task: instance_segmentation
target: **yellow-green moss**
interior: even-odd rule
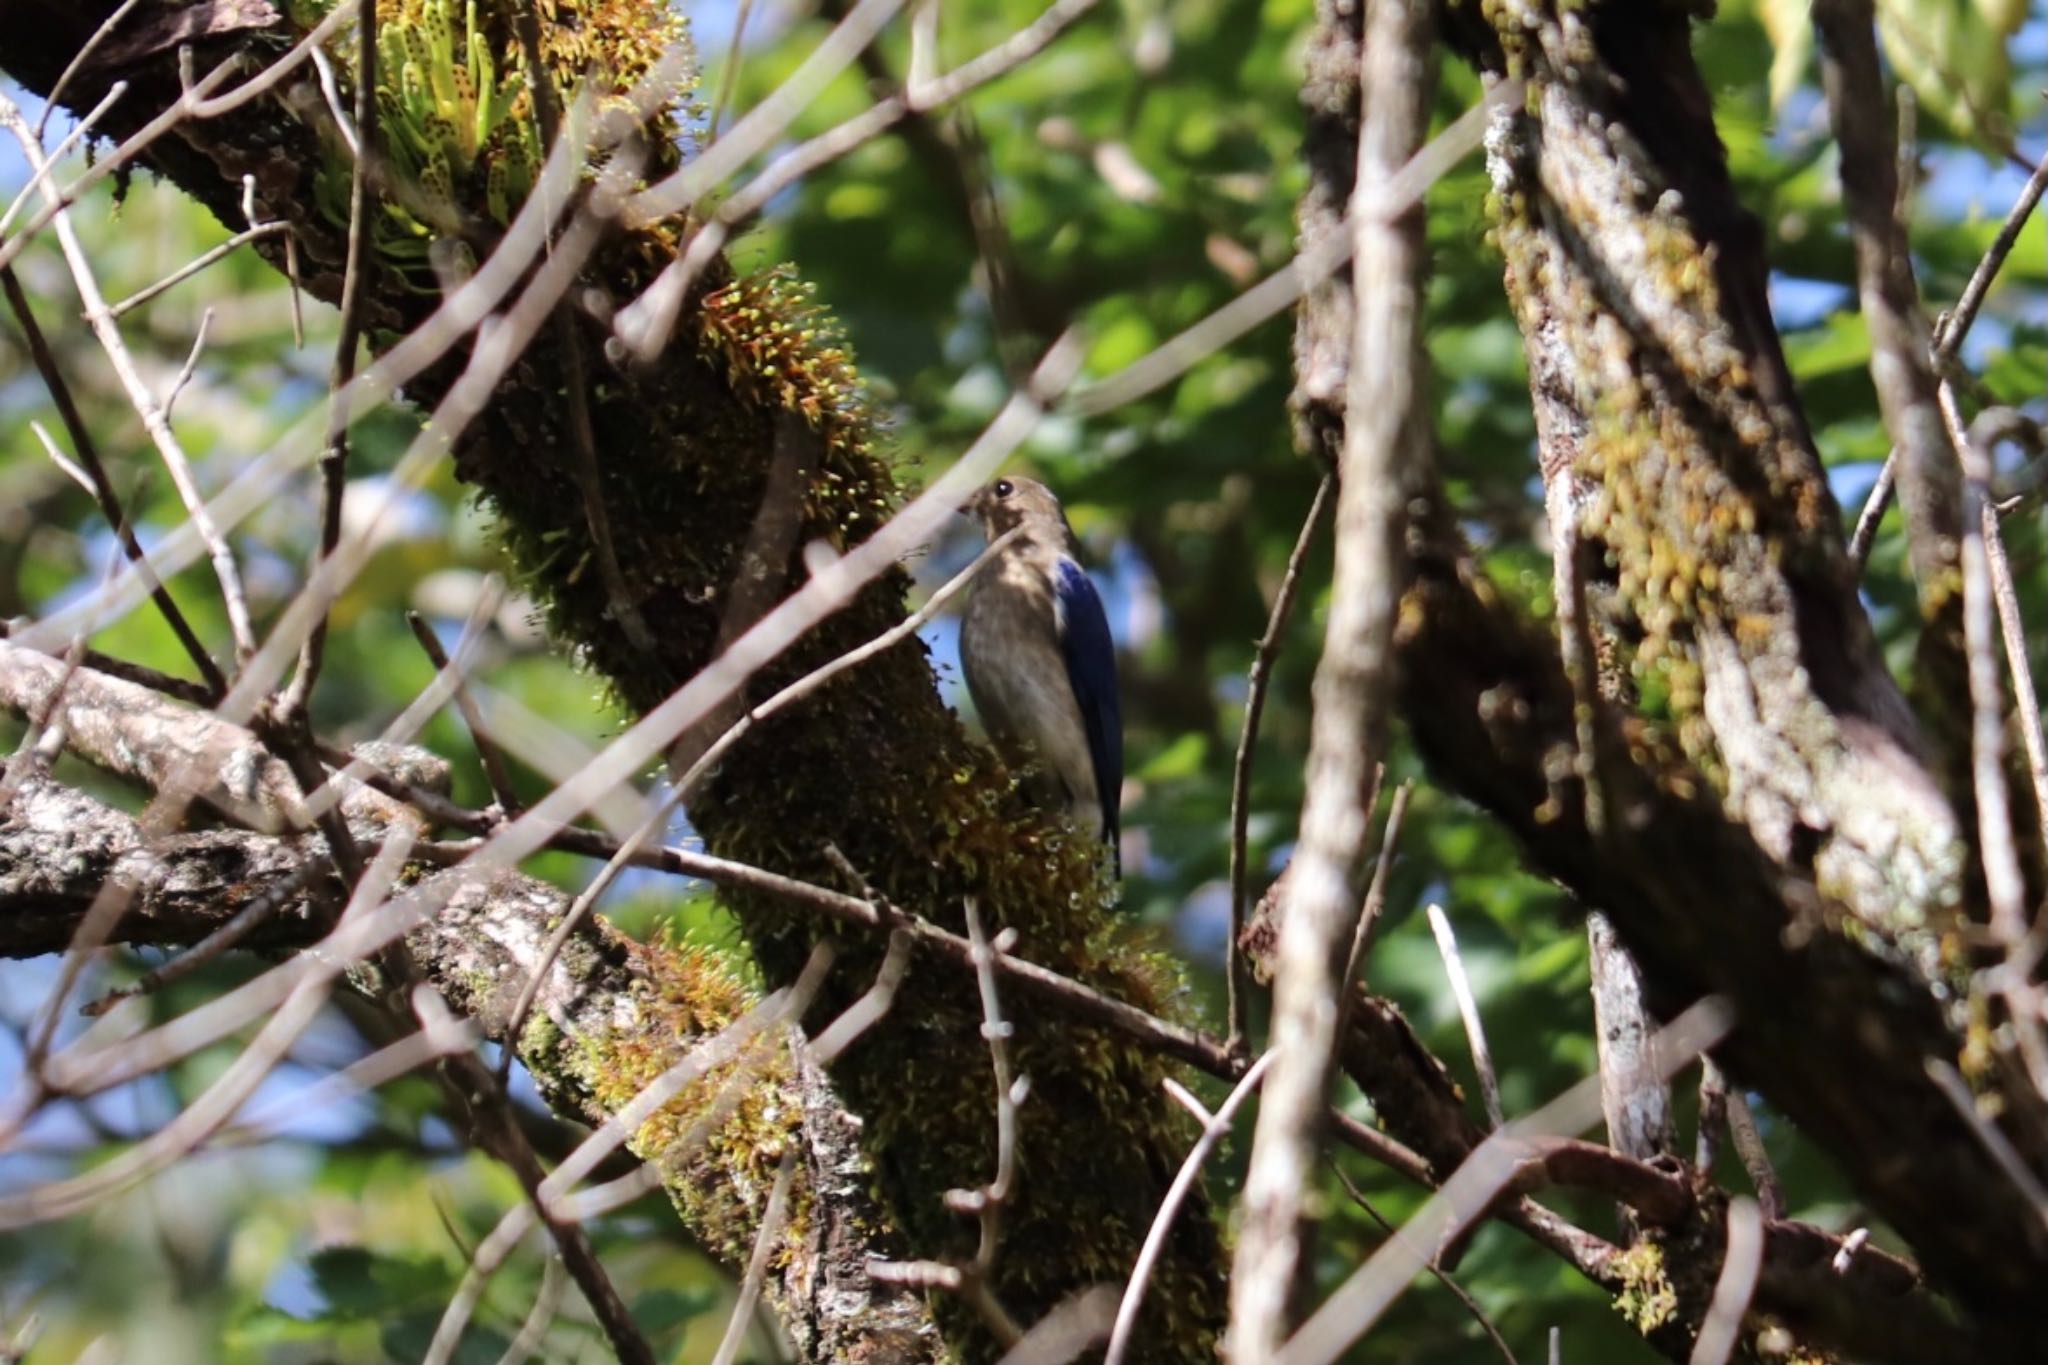
[[[1643,1334],[1648,1335],[1671,1322],[1678,1309],[1678,1294],[1667,1273],[1663,1252],[1655,1242],[1645,1239],[1620,1254],[1612,1264],[1623,1285],[1615,1298],[1616,1309]]]
[[[588,94],[599,112],[637,109],[631,93],[667,54],[676,54],[674,91],[652,105],[643,122],[657,146],[672,145],[690,111],[695,78],[684,21],[670,8],[634,0],[378,0],[377,141],[382,177],[370,239],[380,261],[420,290],[435,286],[427,251],[438,238],[470,243],[477,223],[508,224],[528,196],[546,154],[524,45],[518,40],[513,5],[533,4],[539,21],[543,75],[558,110]],[[345,155],[323,165],[314,181],[320,212],[339,227],[348,223],[351,165]],[[345,32],[330,45],[334,60],[352,71],[357,39]]]

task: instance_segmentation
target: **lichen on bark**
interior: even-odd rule
[[[1836,508],[1792,388],[1764,298],[1760,228],[1735,202],[1707,96],[1689,56],[1686,6],[1491,3],[1504,69],[1529,80],[1525,106],[1502,114],[1488,137],[1495,227],[1511,298],[1528,346],[1546,482],[1612,570],[1637,677],[1653,679],[1678,743],[1770,855],[1785,865],[1810,868],[1824,896],[1940,981],[1964,896],[1965,846],[1953,812],[1926,766],[1915,721],[1889,675],[1855,596]],[[1669,72],[1669,81],[1618,80],[1611,55],[1625,49]]]

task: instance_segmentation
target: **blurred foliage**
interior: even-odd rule
[[[841,319],[911,477],[940,470],[1002,403],[1013,375],[1069,320],[1085,327],[1092,376],[1132,360],[1289,259],[1302,181],[1296,89],[1312,0],[1118,0],[919,136],[876,140],[782,198],[733,252],[744,269],[791,261]],[[475,1246],[517,1194],[506,1174],[468,1150],[422,1079],[312,1113],[292,1112],[290,1093],[369,1049],[347,1009],[334,1008],[243,1118],[277,1117],[84,1219],[0,1236],[0,1336],[40,1323],[30,1360],[72,1360],[92,1342],[122,1361],[413,1361]],[[1250,656],[1317,478],[1290,444],[1288,323],[1276,320],[1155,395],[1101,420],[1048,422],[1024,459],[1060,491],[1103,579],[1124,659],[1130,759],[1126,900],[1141,928],[1187,958],[1197,1012],[1220,1019],[1229,775]],[[1420,781],[1369,983],[1397,1000],[1472,1091],[1464,1040],[1420,906],[1446,905],[1474,977],[1511,1112],[1533,1106],[1594,1067],[1585,950],[1574,908],[1489,821],[1429,785],[1410,751],[1397,747],[1389,778]],[[1738,186],[1766,229],[1778,316],[1810,421],[1850,516],[1885,456],[1803,3],[1726,0],[1696,34]],[[1887,54],[1922,101],[1912,238],[1931,310],[1957,296],[2025,176],[2004,155],[2047,148],[2048,16],[2015,0],[1881,0]],[[1429,193],[1429,324],[1440,460],[1467,529],[1510,596],[1547,615],[1550,587],[1523,360],[1485,228],[1485,169],[1471,156]],[[304,346],[294,346],[290,290],[245,250],[124,320],[152,384],[167,390],[210,309],[206,343],[175,420],[210,490],[297,421],[318,420],[335,318],[308,304]],[[402,616],[417,608],[452,642],[497,560],[488,525],[445,469],[392,501],[371,566],[338,603],[316,724],[340,743],[375,735],[430,676]],[[91,502],[44,458],[31,422],[66,441],[14,328],[0,326],[0,616],[44,612],[88,591],[113,545]],[[1541,1359],[1554,1326],[1568,1361],[1652,1358],[1602,1295],[1515,1233],[1489,1227],[1457,1272],[1524,1361]],[[660,1349],[678,1361],[708,1359],[732,1289],[652,1201],[598,1222],[598,1245]],[[18,266],[146,539],[181,520],[177,499],[83,324],[55,246],[34,246]],[[1285,860],[1302,794],[1308,688],[1328,592],[1328,541],[1312,555],[1255,756],[1252,866]],[[2048,417],[2048,227],[2034,219],[1964,350],[1972,404],[2014,404]],[[48,1113],[0,1164],[11,1186],[92,1164],[157,1127],[225,1064],[226,1046],[145,1083]],[[165,188],[138,182],[122,207],[93,196],[76,214],[110,298],[157,279],[228,234]],[[621,728],[591,679],[549,652],[516,598],[498,612],[474,667],[480,684],[590,745]],[[305,570],[318,505],[310,476],[237,531],[259,622],[274,620]],[[1484,1335],[1443,1287],[1424,1279],[1358,1353],[1378,1361],[1490,1359]],[[734,108],[749,108],[795,68],[826,29],[804,6],[757,4],[744,37]],[[700,890],[632,873],[606,904],[631,933],[672,925],[729,950],[735,936]],[[1762,1121],[1797,1214],[1835,1225],[1862,1221],[1824,1161],[1766,1111]],[[495,1360],[534,1300],[543,1250],[531,1242],[493,1284],[462,1359]],[[1895,662],[1910,659],[1913,617],[1894,512],[1878,544],[1866,595]],[[1040,10],[1036,0],[947,7],[939,56],[949,66],[1003,39]],[[369,516],[414,422],[396,409],[359,429],[350,516]],[[1333,1283],[1384,1238],[1383,1228],[1332,1181],[1319,1269]],[[877,65],[835,81],[792,132],[821,132],[865,107],[875,77],[909,70],[908,39],[892,30]],[[145,610],[105,625],[96,646],[177,674],[190,670],[161,622]],[[4,965],[5,1074],[18,1070],[19,1035],[56,976],[47,961]],[[1000,204],[1008,298],[992,307],[958,172]],[[2029,610],[2048,608],[2039,495],[2005,520]],[[460,800],[490,799],[453,712],[435,717],[423,740],[454,760]],[[549,1360],[607,1358],[573,1289],[546,1344]],[[1336,1158],[1379,1214],[1398,1221],[1420,1196],[1347,1153]],[[249,975],[231,960],[150,1000],[151,1018],[168,1018]],[[171,584],[206,639],[227,639],[217,593],[203,566]],[[711,91],[721,88],[733,11],[711,4],[693,13]],[[972,553],[963,530],[919,566],[928,588]],[[1448,67],[1439,104],[1446,121],[1477,98],[1472,74]],[[951,625],[929,631],[935,661],[960,706]],[[534,871],[576,886],[594,869],[551,854]],[[119,984],[149,964],[139,958],[95,973],[89,991]],[[1610,1232],[1610,1209],[1567,1198],[1564,1212]],[[1242,1142],[1211,1173],[1225,1187],[1240,1174]],[[2024,490],[2021,452],[2006,449],[2000,471]]]

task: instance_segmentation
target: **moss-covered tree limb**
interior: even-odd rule
[[[1840,521],[1791,386],[1765,298],[1761,231],[1735,198],[1704,86],[1689,51],[1691,7],[1679,4],[1558,6],[1515,2],[1489,7],[1499,48],[1485,59],[1530,81],[1527,107],[1498,127],[1490,147],[1507,281],[1527,343],[1547,477],[1586,484],[1578,530],[1606,552],[1628,628],[1638,633],[1636,677],[1660,684],[1667,728],[1782,886],[1813,898],[1773,928],[1779,960],[1802,951],[1845,959],[1836,981],[1893,975],[1895,997],[1883,1070],[1899,1088],[1886,1097],[1773,1089],[1773,1098],[1840,1153],[1949,1287],[1991,1317],[2017,1324],[2040,1239],[2019,1227],[1988,1171],[1972,1217],[1882,1160],[1901,1132],[1943,1132],[1976,1146],[1924,1079],[1926,1065],[1964,1056],[1963,1011],[1951,1010],[1934,1029],[1900,1028],[1911,1014],[1933,1015],[1955,982],[1967,885],[1964,835],[1923,757],[1918,735],[1878,654],[1843,554]],[[2013,1136],[2032,1157],[2048,1152],[2031,1104],[2007,1094]],[[1911,1096],[1913,1113],[1872,1132],[1871,1113]],[[2012,1246],[1986,1261],[1986,1232],[2003,1224]],[[1775,1045],[1788,1051],[1816,1028],[1807,1016]],[[1744,1021],[1793,1023],[1782,1004]],[[1670,950],[1635,934],[1629,944],[1642,957]]]
[[[2019,1361],[2039,1353],[2041,1327],[2028,1288],[2048,1266],[2034,1215],[1926,1074],[1929,1061],[1955,1062],[1969,1040],[1948,1003],[1945,950],[1963,901],[1961,833],[1917,756],[1911,721],[1880,664],[1842,561],[1838,520],[1794,400],[1764,299],[1760,236],[1735,200],[1688,43],[1687,5],[1452,4],[1444,8],[1445,31],[1482,68],[1529,79],[1528,103],[1493,138],[1509,285],[1529,348],[1546,470],[1606,545],[1670,706],[1661,727],[1631,722],[1620,731],[1625,799],[1591,822],[1579,758],[1579,702],[1552,639],[1504,603],[1465,550],[1440,490],[1416,519],[1411,548],[1416,574],[1402,613],[1402,714],[1438,779],[1492,811],[1525,842],[1535,866],[1614,919],[1666,1011],[1714,991],[1734,1001],[1742,1024],[1720,1053],[1736,1073],[1831,1151],[1876,1210],[1909,1238],[1938,1284],[1973,1312],[1986,1354]],[[1355,50],[1310,51],[1307,238],[1333,230],[1347,197],[1357,104]],[[1341,279],[1312,294],[1296,337],[1297,407],[1308,443],[1327,454],[1341,441],[1349,300]],[[2007,1131],[2031,1154],[2048,1149],[2048,1137],[2022,1105]],[[1853,1317],[1813,1323],[1817,1340],[1860,1332]],[[1860,1342],[1857,1352],[1916,1354],[1898,1339]],[[1675,727],[1692,758],[1672,752]]]
[[[807,1199],[804,1225],[775,1263],[764,1291],[805,1361],[925,1362],[937,1357],[936,1335],[921,1303],[867,1277],[868,1259],[892,1251],[857,1191],[860,1162],[852,1125],[820,1076],[779,1037],[760,1045],[741,1079],[746,1098],[697,1145],[663,1144],[720,1103],[724,1077],[709,1078],[631,1144],[685,1208],[685,1223],[715,1255],[745,1257],[782,1149],[801,1154],[807,1190],[834,1190],[837,1197]],[[162,947],[196,944],[256,897],[274,897],[278,906],[242,940],[242,947],[282,952],[318,940],[318,921],[300,877],[313,852],[303,841],[229,830],[146,839],[133,818],[81,793],[37,777],[24,785],[0,825],[0,956],[23,957],[63,951],[104,885],[117,879],[135,888],[133,900],[111,941]],[[746,989],[703,955],[632,943],[598,919],[581,930],[550,971],[516,1051],[557,1113],[601,1124],[631,1093],[752,1005]],[[416,888],[437,896],[436,878],[449,880],[446,910],[406,938],[422,976],[493,1039],[504,1042],[519,981],[537,966],[549,929],[567,911],[569,897],[548,884],[511,873],[476,882],[443,871]],[[635,1077],[612,1059],[638,1057],[645,1073]]]
[[[589,402],[609,531],[628,591],[659,647],[637,650],[619,627],[594,562],[581,486],[568,464],[572,433],[557,337],[545,335],[520,361],[456,453],[457,470],[497,508],[512,557],[547,606],[550,623],[637,710],[657,703],[709,661],[785,414],[802,416],[815,444],[794,544],[843,548],[867,536],[899,496],[891,470],[871,450],[855,379],[796,285],[783,277],[735,278],[720,268],[690,305],[668,353],[644,373],[601,366],[603,335],[578,315],[593,373]],[[1017,805],[1004,775],[943,707],[920,650],[902,647],[750,734],[691,812],[714,850],[817,881],[833,877],[824,850],[835,845],[884,896],[953,926],[967,894],[1018,935],[1017,952],[1097,987],[1156,1008],[1172,988],[1159,967],[1120,943],[1085,839]],[[1034,1089],[1023,1111],[1021,1188],[1006,1215],[995,1289],[1013,1314],[1028,1322],[1077,1288],[1126,1275],[1187,1135],[1159,1091],[1163,1064],[1107,1031],[1025,1012],[1012,1047]],[[942,1257],[970,1247],[973,1229],[943,1207],[945,1192],[985,1182],[994,1157],[994,1125],[972,984],[937,973],[913,975],[890,1017],[837,1063],[831,1080],[860,1121],[872,1181],[910,1254]],[[255,174],[259,213],[292,221],[309,289],[333,297],[344,226],[320,208],[346,154],[324,132],[310,79],[220,119],[185,126],[151,153],[151,164],[223,216],[239,219],[242,174]],[[1208,1358],[1221,1312],[1221,1248],[1207,1210],[1186,1210],[1152,1284],[1140,1354],[1159,1362]],[[505,180],[531,159],[516,127],[489,150],[422,179],[459,211],[444,230],[487,249]],[[120,68],[89,62],[65,100],[87,108],[117,75],[131,82],[106,127],[118,137],[176,97],[176,60],[165,41],[125,48]],[[238,48],[261,60],[293,37],[292,21],[248,0],[231,14],[218,3],[176,10],[142,4],[127,22],[143,33],[192,32],[195,13],[218,16],[201,62]],[[770,689],[902,619],[904,580],[890,574],[754,682]],[[612,235],[586,270],[576,295],[626,303],[678,250],[673,227]],[[112,5],[87,4],[46,26],[18,24],[28,0],[12,0],[0,20],[34,36],[8,46],[10,72],[42,90]],[[823,926],[783,905],[733,897],[761,971],[776,984],[792,978]],[[404,259],[387,258],[364,305],[386,341],[419,320],[432,300]],[[641,41],[665,21],[662,6],[619,0],[577,10],[605,70],[630,68],[605,41]],[[833,1010],[864,985],[881,953],[880,939],[849,943],[819,1011]],[[950,1344],[964,1359],[984,1359],[993,1343],[958,1303],[936,1304]],[[378,240],[396,257],[420,218],[418,203],[384,200]],[[426,1],[379,9],[387,35],[424,12]],[[652,172],[673,168],[678,149],[657,132],[649,147]],[[431,402],[452,378],[444,368],[411,386]],[[795,552],[778,569],[783,593],[807,572]],[[386,108],[387,143],[404,146],[401,118]],[[625,1057],[598,1066],[632,1074]]]
[[[254,827],[146,837],[136,819],[55,782],[32,779],[0,815],[0,955],[23,957],[65,951],[95,900],[110,883],[126,888],[127,905],[107,941],[161,947],[201,944],[244,913],[255,919],[233,947],[277,952],[306,947],[324,937],[333,900],[346,893],[307,826],[291,775],[253,733],[120,680],[0,642],[0,711],[52,715],[79,756],[120,777],[155,789],[180,784],[189,770],[239,769],[243,796],[230,807],[215,793],[200,796]],[[693,1236],[712,1253],[744,1261],[783,1150],[801,1153],[803,1208],[764,1289],[806,1361],[874,1360],[913,1365],[937,1358],[939,1341],[922,1304],[867,1277],[868,1261],[898,1253],[858,1180],[857,1129],[816,1067],[775,1038],[736,1075],[709,1079],[631,1137],[633,1149],[655,1167]],[[594,917],[581,925],[543,979],[514,1049],[557,1112],[596,1125],[753,1005],[750,991],[708,953],[669,944],[636,944]],[[551,930],[569,910],[570,898],[552,885],[506,871],[480,879],[458,869],[429,874],[408,889],[440,910],[405,939],[422,976],[493,1039],[506,1043],[521,986],[540,969]],[[396,826],[418,827],[420,816],[370,788],[346,782],[341,806],[358,838],[371,844]],[[431,780],[437,759],[384,745],[373,757],[416,781]],[[723,1106],[733,1111],[687,1144],[676,1139]]]

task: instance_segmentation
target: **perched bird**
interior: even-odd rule
[[[1113,643],[1099,595],[1078,560],[1076,540],[1055,495],[1040,482],[1004,477],[979,490],[963,509],[978,519],[991,542],[1014,528],[1024,528],[979,575],[963,623],[960,646],[967,685],[990,735],[1009,760],[1032,769],[1025,792],[1037,805],[1068,812],[1081,827],[1098,831],[1115,858],[1120,828],[1119,803],[1123,772],[1123,743]]]

